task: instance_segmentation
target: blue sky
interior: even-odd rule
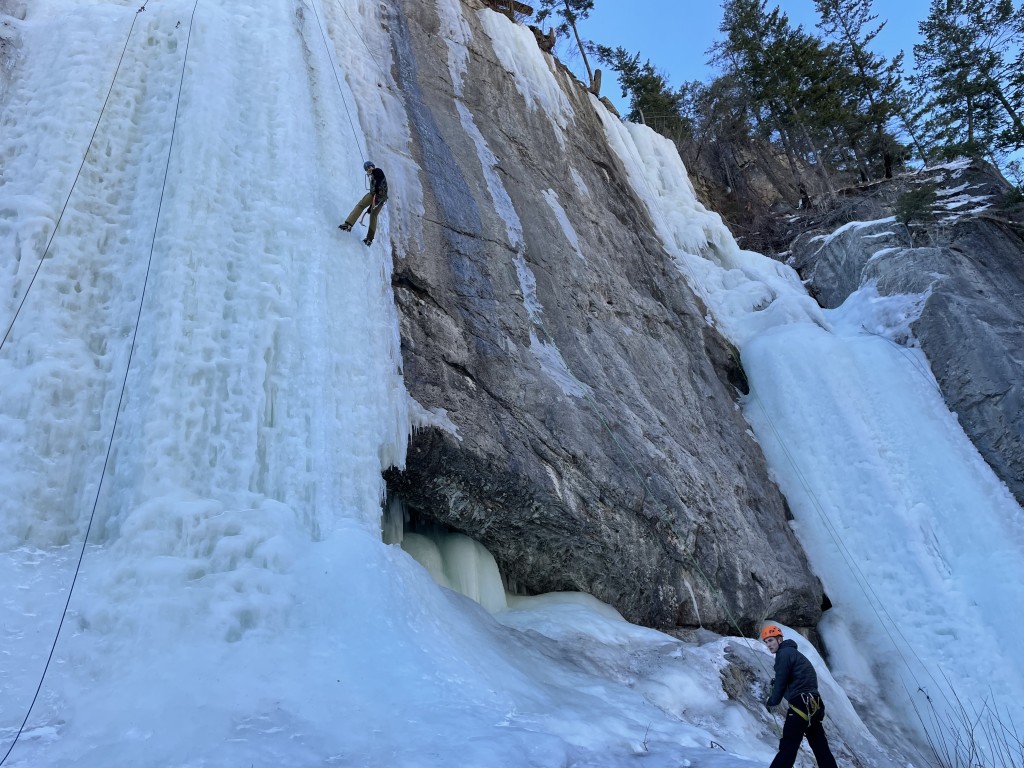
[[[721,4],[715,0],[647,0],[643,4],[621,0],[596,0],[595,8],[580,29],[583,38],[614,47],[620,45],[632,52],[638,51],[668,77],[670,83],[676,85],[689,80],[707,80],[712,72],[707,63],[707,50],[720,36]],[[890,56],[903,49],[910,60],[913,45],[917,40],[917,24],[927,16],[929,0],[890,0],[881,3],[876,0],[874,7],[879,20],[888,19],[888,23],[876,40],[876,51]],[[782,0],[778,4],[794,23],[812,30],[818,20],[813,0]],[[575,71],[582,72],[583,68],[574,44],[570,50],[569,42],[560,42],[558,50],[560,58]],[[621,107],[625,105],[614,77],[606,78],[601,92]]]

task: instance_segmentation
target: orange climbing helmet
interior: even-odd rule
[[[777,637],[781,638],[783,634],[780,628],[775,625],[768,625],[761,630],[761,640],[763,641],[770,637]]]

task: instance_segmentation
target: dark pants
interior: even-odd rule
[[[346,220],[349,227],[353,227],[365,208],[370,207],[369,222],[367,235],[367,239],[373,240],[375,234],[379,212],[382,206],[373,206],[373,194],[368,191],[360,200],[353,209]]]
[[[772,762],[770,768],[793,768],[802,739],[805,735],[819,768],[838,768],[835,759],[831,752],[822,724],[825,712],[824,703],[815,695],[813,703],[810,696],[805,695],[790,703],[785,720],[778,753]],[[794,705],[811,718],[807,720],[792,709]]]

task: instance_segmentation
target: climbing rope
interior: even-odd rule
[[[377,68],[381,73],[385,80],[385,81],[389,79],[389,74],[385,71],[378,58],[370,49],[363,38],[359,36],[360,41]],[[340,7],[353,28],[356,27],[344,4]]]
[[[348,119],[361,160],[365,162],[366,158],[363,156],[358,134],[356,130],[354,122],[345,97],[344,90],[338,74],[339,67],[334,58],[327,36],[316,7],[316,0],[310,0],[310,6],[316,19],[339,91]]]
[[[604,414],[603,410],[592,394],[587,393],[586,399],[616,447],[622,455],[643,488],[645,497],[656,498],[646,480],[622,445]],[[713,582],[696,561],[684,552],[682,554],[686,563],[705,583],[711,592],[719,601],[730,623],[741,637],[746,636],[733,614],[724,595],[724,591]],[[337,77],[337,66],[334,62],[323,26],[315,8],[315,0],[310,0],[320,28],[322,36]],[[363,45],[372,60],[385,79],[389,79],[377,57],[369,48],[361,37],[360,39]],[[422,214],[420,220],[428,221],[455,232],[460,231],[449,224]],[[549,338],[553,338],[544,326],[542,320],[536,323],[542,332]],[[342,10],[351,25],[356,26],[346,8],[342,5]],[[412,95],[405,91],[404,96],[408,98]],[[339,91],[341,89],[340,79],[338,80]],[[353,134],[355,129],[353,124]]]
[[[7,342],[14,325],[17,320],[45,260],[86,162],[96,137],[101,122],[119,72],[138,17],[145,10],[149,0],[145,0],[142,5],[134,14],[131,26],[104,101],[82,160],[68,194],[38,263],[0,343],[0,351]]]
[[[912,365],[917,371],[940,396],[944,398],[942,391],[934,377],[915,357],[911,356],[908,349],[903,345],[899,344],[892,339],[879,333],[870,330],[861,324],[861,330],[868,334],[885,340],[898,349],[901,353]]]
[[[176,102],[171,134],[150,250],[127,361],[116,408],[103,463],[83,541],[60,620],[47,659],[28,709],[8,750],[0,761],[0,767],[4,764],[21,736],[37,700],[52,660],[80,572],[87,544],[96,513],[112,451],[113,442],[125,396],[128,378],[133,358],[154,255],[156,239],[166,189],[170,160],[173,148],[181,96],[193,25],[198,0],[195,0],[190,19]]]

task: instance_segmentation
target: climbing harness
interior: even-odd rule
[[[339,68],[336,63],[322,22],[316,7],[316,0],[310,0],[310,5],[317,22],[338,88],[354,139],[355,144],[363,161],[364,171],[375,165],[363,156],[358,136],[351,113],[348,106],[338,72]],[[361,226],[366,215],[371,211],[376,204],[376,196],[374,196],[371,206],[365,210],[359,220]],[[364,240],[365,245],[369,245],[373,241],[368,242]],[[342,10],[348,15],[342,5]],[[369,184],[369,178],[366,183]]]
[[[907,668],[916,679],[914,672],[900,647],[896,642],[888,626],[879,613],[879,608],[884,612],[895,629],[902,636],[898,626],[892,619],[848,552],[838,539],[838,533],[826,518],[826,526],[840,550],[845,560],[857,576],[858,583],[866,595],[870,592],[868,601]],[[647,481],[618,439],[601,406],[590,393],[584,396],[590,405],[615,446],[626,461],[644,492],[645,498],[656,498]],[[709,588],[724,610],[729,622],[741,637],[745,635],[732,612],[721,588],[716,585],[695,560],[684,552],[682,556],[683,560]],[[825,517],[823,508],[810,489],[806,479],[800,471],[764,407],[756,395],[751,395],[753,401],[760,407],[807,492],[812,499],[820,514]],[[324,28],[315,6],[316,0],[310,0],[313,11],[316,17],[344,102],[344,94]],[[794,711],[806,720],[813,717],[820,707],[820,700],[808,706],[808,713],[793,706]],[[451,231],[461,232],[449,223],[426,216],[419,216],[421,220],[428,221]],[[358,146],[358,138],[350,112],[345,104],[353,134]],[[387,77],[373,53],[367,49],[373,61],[381,70],[383,75]],[[541,321],[537,326],[546,336],[551,337]],[[914,655],[913,649],[904,636],[903,640]],[[342,6],[342,10],[348,17],[348,11]],[[648,181],[644,178],[643,183],[649,187]],[[924,667],[919,657],[917,661]],[[348,22],[353,23],[350,16]],[[406,99],[412,95],[407,93]]]
[[[809,694],[802,694],[803,703],[807,710],[806,713],[790,702],[789,708],[809,724],[811,723],[822,707],[820,696]]]

